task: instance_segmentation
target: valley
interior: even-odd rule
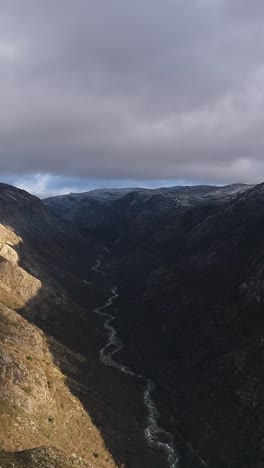
[[[163,429],[159,425],[160,414],[152,398],[152,393],[155,387],[155,385],[152,380],[134,372],[126,366],[117,362],[113,357],[116,354],[120,352],[124,348],[124,344],[122,342],[117,336],[117,332],[112,323],[115,321],[115,317],[105,311],[109,308],[118,297],[117,289],[116,287],[111,290],[112,295],[109,298],[105,305],[95,309],[95,313],[98,314],[104,318],[104,327],[108,333],[108,342],[100,351],[100,360],[106,365],[118,369],[120,372],[139,380],[145,387],[143,394],[143,399],[147,413],[145,429],[144,430],[146,442],[150,448],[156,448],[163,451],[167,456],[168,464],[170,468],[177,468],[179,460],[177,453],[174,447],[174,440],[172,434],[168,433]],[[100,265],[100,261],[97,261],[96,266],[92,269],[100,273],[98,269]]]
[[[263,399],[264,381],[262,366],[264,339],[262,310],[264,297],[263,278],[263,214],[264,186],[237,185],[224,187],[203,186],[148,190],[106,191],[61,197],[42,202],[23,191],[1,184],[0,189],[1,258],[0,267],[0,294],[1,316],[0,341],[1,362],[0,403],[2,421],[0,462],[8,468],[48,466],[62,467],[183,468],[243,468],[264,466],[262,415],[264,411]]]

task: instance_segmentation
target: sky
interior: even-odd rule
[[[264,180],[264,4],[263,0],[25,0],[0,0],[1,13],[0,22],[0,180],[23,188],[42,197],[74,191],[83,191],[98,187],[153,186],[200,183],[223,184],[239,182],[256,183]]]

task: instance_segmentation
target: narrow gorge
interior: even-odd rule
[[[160,415],[152,397],[152,395],[155,385],[152,380],[142,375],[135,373],[123,364],[118,363],[118,358],[114,359],[113,357],[124,348],[124,345],[117,335],[117,332],[114,326],[115,316],[105,312],[113,303],[118,296],[117,287],[111,289],[111,294],[106,303],[102,306],[95,309],[95,313],[98,314],[104,318],[104,327],[107,331],[108,337],[108,342],[100,351],[100,359],[105,365],[113,367],[117,369],[121,372],[140,380],[146,388],[143,391],[143,398],[146,409],[146,425],[144,430],[146,441],[149,446],[162,450],[166,456],[169,468],[179,468],[179,461],[177,452],[174,446],[174,437],[159,426],[159,419]],[[98,269],[101,267],[101,262],[99,258],[93,270],[101,274],[103,273]],[[164,460],[164,468],[166,464]]]

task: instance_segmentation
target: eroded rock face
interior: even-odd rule
[[[24,270],[11,262],[5,258],[0,256],[0,292],[2,299],[6,297],[5,302],[10,304],[14,308],[23,307],[26,303],[34,298],[38,293],[41,287],[41,282],[28,273]]]
[[[0,337],[1,341],[0,348],[0,400],[5,400],[14,405],[17,409],[32,413],[39,404],[45,404],[49,396],[47,377],[43,368],[39,363],[43,358],[43,338],[40,332],[15,312],[0,303],[0,314],[1,328]]]
[[[16,251],[8,244],[6,244],[0,243],[0,252],[1,256],[10,262],[14,264],[18,264],[19,258],[19,257]]]

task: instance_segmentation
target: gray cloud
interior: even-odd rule
[[[47,173],[60,176],[134,179],[177,178],[224,183],[234,181],[260,181],[264,175],[263,149],[264,89],[264,61],[262,47],[264,36],[264,5],[260,0],[157,0],[110,0],[1,0],[0,34],[0,171]]]

